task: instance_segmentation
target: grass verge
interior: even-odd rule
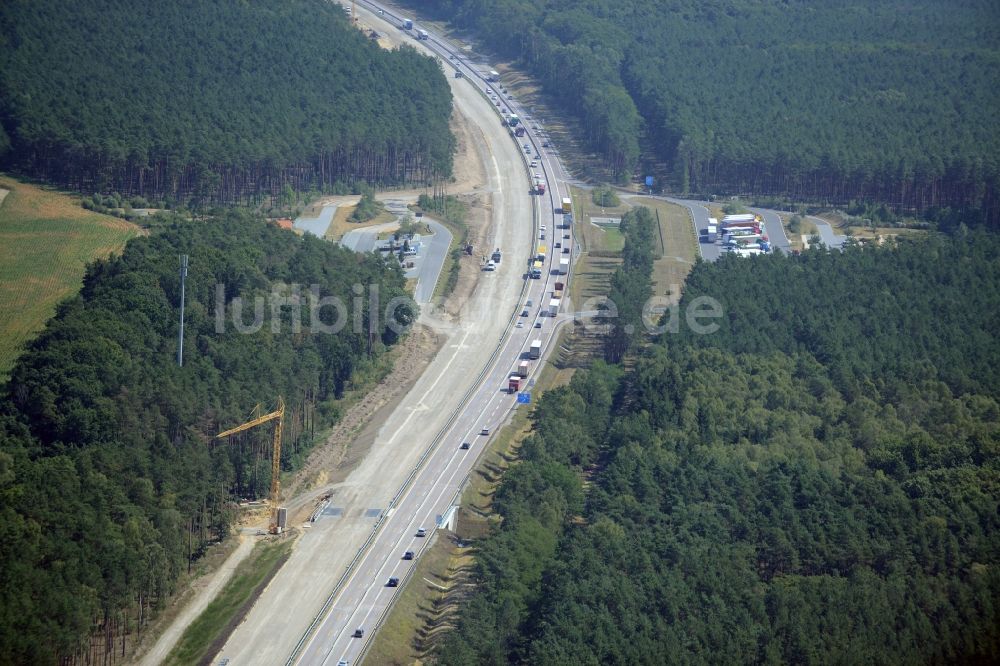
[[[698,241],[686,210],[681,206],[660,200],[644,198],[632,199],[635,204],[643,205],[655,211],[659,224],[659,235],[662,240],[659,256],[654,262],[652,276],[654,295],[679,295],[680,290],[698,255]]]
[[[35,336],[53,314],[58,303],[80,291],[86,264],[121,251],[129,239],[142,233],[138,226],[124,220],[82,209],[76,197],[0,175],[0,188],[10,191],[0,206],[0,382],[5,381],[24,344]]]
[[[283,539],[276,542],[265,542],[257,546],[247,560],[240,564],[229,582],[207,608],[186,630],[177,645],[164,662],[168,666],[174,665],[206,663],[221,647],[274,575],[291,554],[293,539]]]

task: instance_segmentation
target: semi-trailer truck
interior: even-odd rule
[[[542,343],[540,339],[535,339],[531,344],[529,350],[529,359],[540,359],[541,347]]]

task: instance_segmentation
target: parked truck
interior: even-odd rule
[[[704,238],[704,242],[711,243],[715,243],[718,239],[718,220],[715,218],[709,218],[705,231]]]
[[[531,342],[529,350],[529,359],[540,359],[541,347],[542,343],[540,339],[537,339]]]

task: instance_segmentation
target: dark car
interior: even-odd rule
[[[414,552],[412,551],[406,551],[403,555],[402,559],[405,560],[413,560],[414,558]]]
[[[365,631],[361,628],[359,628],[354,631],[353,636],[355,638],[362,638]]]
[[[470,443],[468,442],[463,442],[460,447],[462,450],[466,450],[470,449]]]
[[[399,581],[400,580],[396,577],[390,577],[387,582],[386,586],[389,587],[398,587]]]

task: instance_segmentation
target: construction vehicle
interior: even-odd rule
[[[223,439],[267,423],[274,421],[275,425],[273,439],[271,469],[271,482],[269,496],[271,508],[271,517],[269,528],[270,534],[280,534],[284,528],[285,509],[278,506],[280,487],[280,468],[281,442],[285,405],[283,398],[278,396],[278,409],[270,413],[254,417],[254,414],[259,414],[261,407],[259,403],[251,413],[251,419],[242,425],[222,432],[216,435],[216,439]]]

